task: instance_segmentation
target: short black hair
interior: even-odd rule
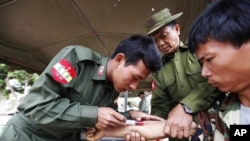
[[[197,49],[199,44],[204,44],[210,39],[216,40],[222,42],[227,42],[233,44],[236,48],[240,48],[242,44],[250,39],[250,0],[216,0],[205,9],[193,23],[190,30],[188,43],[190,52],[195,52]]]
[[[144,92],[145,91],[140,91],[137,96],[144,95],[145,95]]]
[[[126,61],[125,65],[133,65],[137,64],[140,60],[142,60],[146,67],[148,69],[153,72],[159,71],[162,66],[161,56],[158,50],[154,41],[151,37],[142,35],[133,35],[120,42],[114,52],[111,56],[111,60],[112,59],[119,53],[124,53],[125,57],[126,57]]]

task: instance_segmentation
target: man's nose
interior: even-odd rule
[[[164,41],[162,40],[158,40],[157,43],[159,47],[162,45],[164,45]]]
[[[135,90],[136,89],[138,84],[139,84],[139,81],[136,81],[130,84],[130,89]]]
[[[207,65],[203,65],[202,68],[202,70],[201,75],[206,78],[210,76],[211,76],[212,73],[211,72],[206,66]]]

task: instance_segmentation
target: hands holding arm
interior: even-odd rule
[[[182,138],[186,138],[190,136],[191,130],[192,132],[191,126],[193,119],[192,115],[186,113],[183,109],[180,103],[176,107],[171,110],[168,116],[168,118],[165,124],[164,129],[164,133],[174,138],[177,137],[180,139]]]
[[[96,125],[97,128],[98,126],[98,129],[103,129],[112,127],[116,127],[125,126],[126,118],[127,117],[125,117],[121,114],[114,110],[114,109],[106,107],[100,107],[98,110],[98,119]]]
[[[93,131],[93,129],[90,129],[87,133],[88,135],[92,135],[90,136],[88,136],[88,140],[95,141],[93,140],[97,140],[105,136],[109,137],[113,137],[124,138],[131,134],[133,132],[138,139],[137,140],[153,139],[158,139],[168,137],[170,136],[166,134],[163,131],[166,121],[143,121],[144,125],[143,126],[129,125],[124,126],[120,127],[111,128],[107,128],[104,130],[100,130],[98,129]],[[191,129],[191,133],[195,133],[196,129],[196,124],[194,123],[192,123]],[[126,139],[127,141],[132,140],[134,140],[135,139],[127,138]]]
[[[105,136],[107,137],[111,137],[126,138],[127,141],[139,141],[137,140],[143,141],[146,139],[156,139],[168,137],[172,134],[165,134],[165,129],[168,124],[168,121],[161,118],[157,116],[150,115],[139,111],[130,111],[130,113],[131,117],[137,121],[141,121],[144,123],[143,126],[130,125],[126,125],[125,123],[126,119],[123,119],[123,116],[120,116],[119,113],[116,114],[111,111],[113,110],[105,109],[101,109],[102,112],[110,112],[113,116],[111,117],[105,116],[105,114],[101,116],[102,118],[100,122],[99,119],[96,125],[96,128],[91,128],[87,131],[86,136],[87,134],[87,139],[92,141],[97,140]],[[195,123],[191,123],[191,131],[187,133],[195,133],[196,129],[196,125]],[[110,119],[114,119],[115,120],[110,122],[112,123],[109,123]]]
[[[138,121],[141,121],[144,120],[142,121],[149,120],[164,121],[164,119],[160,117],[152,115],[147,114],[143,112],[136,110],[131,110],[130,113],[131,118]]]
[[[116,127],[125,126],[126,118],[121,114],[117,112],[111,108],[104,107],[100,107],[98,110],[98,120],[96,124],[96,125],[98,128],[99,129],[103,129],[112,127]],[[129,113],[131,118],[138,121],[147,120],[155,120],[162,121],[165,120],[157,116],[147,114],[137,110],[131,110]]]

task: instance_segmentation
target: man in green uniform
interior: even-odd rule
[[[153,37],[156,43],[158,48],[163,55],[163,66],[161,70],[157,73],[153,73],[154,80],[152,85],[154,86],[153,91],[151,102],[152,109],[151,114],[159,116],[163,118],[167,119],[164,130],[165,133],[170,135],[173,139],[176,138],[187,140],[190,134],[190,128],[193,118],[194,114],[209,107],[216,97],[217,95],[216,90],[207,83],[206,79],[201,76],[201,67],[199,63],[196,58],[195,54],[191,54],[188,50],[188,47],[181,42],[179,37],[180,33],[180,25],[176,23],[176,19],[180,17],[183,13],[180,13],[173,15],[170,13],[169,9],[165,8],[160,11],[156,13],[146,20],[145,27],[147,34]]]
[[[19,113],[10,119],[0,139],[2,141],[73,141],[79,139],[78,133],[84,128],[97,126],[102,129],[113,127],[125,126],[126,117],[111,108],[114,100],[118,97],[119,93],[130,89],[135,89],[140,81],[143,80],[152,72],[158,71],[162,67],[161,57],[155,46],[153,39],[149,37],[138,35],[134,35],[122,41],[118,46],[110,58],[104,57],[88,48],[81,46],[69,46],[61,50],[53,59],[30,90],[29,94],[24,98],[18,108]],[[162,120],[159,117],[150,115],[137,111],[130,111],[125,114],[129,118],[139,120],[143,119],[148,120]]]
[[[245,133],[237,136],[237,131],[243,129],[238,126],[243,125],[249,129],[250,121],[250,54],[250,0],[217,0],[208,6],[193,23],[189,35],[189,48],[190,52],[195,52],[199,61],[202,65],[202,76],[207,78],[209,83],[227,94],[227,96],[217,110],[219,118],[216,120],[211,120],[211,124],[218,123],[222,126],[214,126],[213,141],[226,141],[249,140],[249,130]],[[215,114],[215,111],[208,110],[213,114]]]

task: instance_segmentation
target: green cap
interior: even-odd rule
[[[183,12],[173,15],[170,12],[168,8],[165,8],[160,11],[156,13],[146,20],[145,25],[144,23],[145,30],[146,28],[147,35],[148,35],[159,29],[165,25],[175,20],[180,17],[183,13]]]

